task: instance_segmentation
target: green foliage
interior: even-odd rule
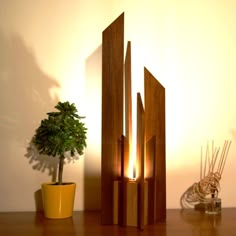
[[[55,157],[58,156],[64,160],[64,154],[69,151],[72,157],[74,157],[76,152],[80,155],[82,155],[85,147],[86,147],[86,137],[87,129],[84,123],[80,121],[81,117],[77,114],[77,110],[74,104],[70,104],[69,102],[60,102],[54,107],[59,111],[55,112],[51,112],[47,113],[48,118],[42,120],[40,125],[37,129],[33,141],[40,153]],[[59,171],[61,169],[59,166]]]

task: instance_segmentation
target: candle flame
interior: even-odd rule
[[[128,178],[131,180],[136,180],[136,151],[133,145],[132,144],[131,142],[130,147],[130,152],[129,161],[128,174]]]

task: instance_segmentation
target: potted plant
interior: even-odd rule
[[[40,126],[36,130],[33,141],[40,154],[46,154],[46,155],[59,158],[58,171],[58,180],[54,183],[43,183],[41,187],[44,210],[44,215],[48,218],[66,218],[72,216],[74,201],[75,190],[76,186],[75,183],[68,183],[63,182],[63,169],[66,156],[69,153],[72,158],[83,154],[84,149],[86,146],[86,135],[87,129],[84,124],[80,119],[85,117],[80,117],[77,113],[75,105],[68,102],[60,102],[54,107],[59,111],[47,113],[48,118],[42,120]]]

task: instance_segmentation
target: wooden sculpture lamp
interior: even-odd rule
[[[131,43],[128,41],[126,54],[124,59],[124,12],[110,25],[103,31],[102,52],[102,168],[101,173],[102,177],[101,190],[101,210],[102,224],[117,224],[125,226],[136,226],[142,230],[146,224],[152,224],[159,221],[164,221],[166,217],[166,178],[165,155],[165,89],[153,76],[145,67],[144,70],[144,107],[139,92],[137,95],[137,127],[136,168],[134,172],[135,176],[131,179],[128,174],[130,151],[130,146],[132,142],[132,116],[131,81]],[[125,123],[125,135],[122,131]]]

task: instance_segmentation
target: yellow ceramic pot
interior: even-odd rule
[[[67,218],[72,216],[74,204],[74,200],[76,184],[74,183],[63,183],[63,185],[58,185],[54,183],[43,183],[41,187],[42,189],[42,197],[43,201],[44,213],[45,217],[55,219]]]

